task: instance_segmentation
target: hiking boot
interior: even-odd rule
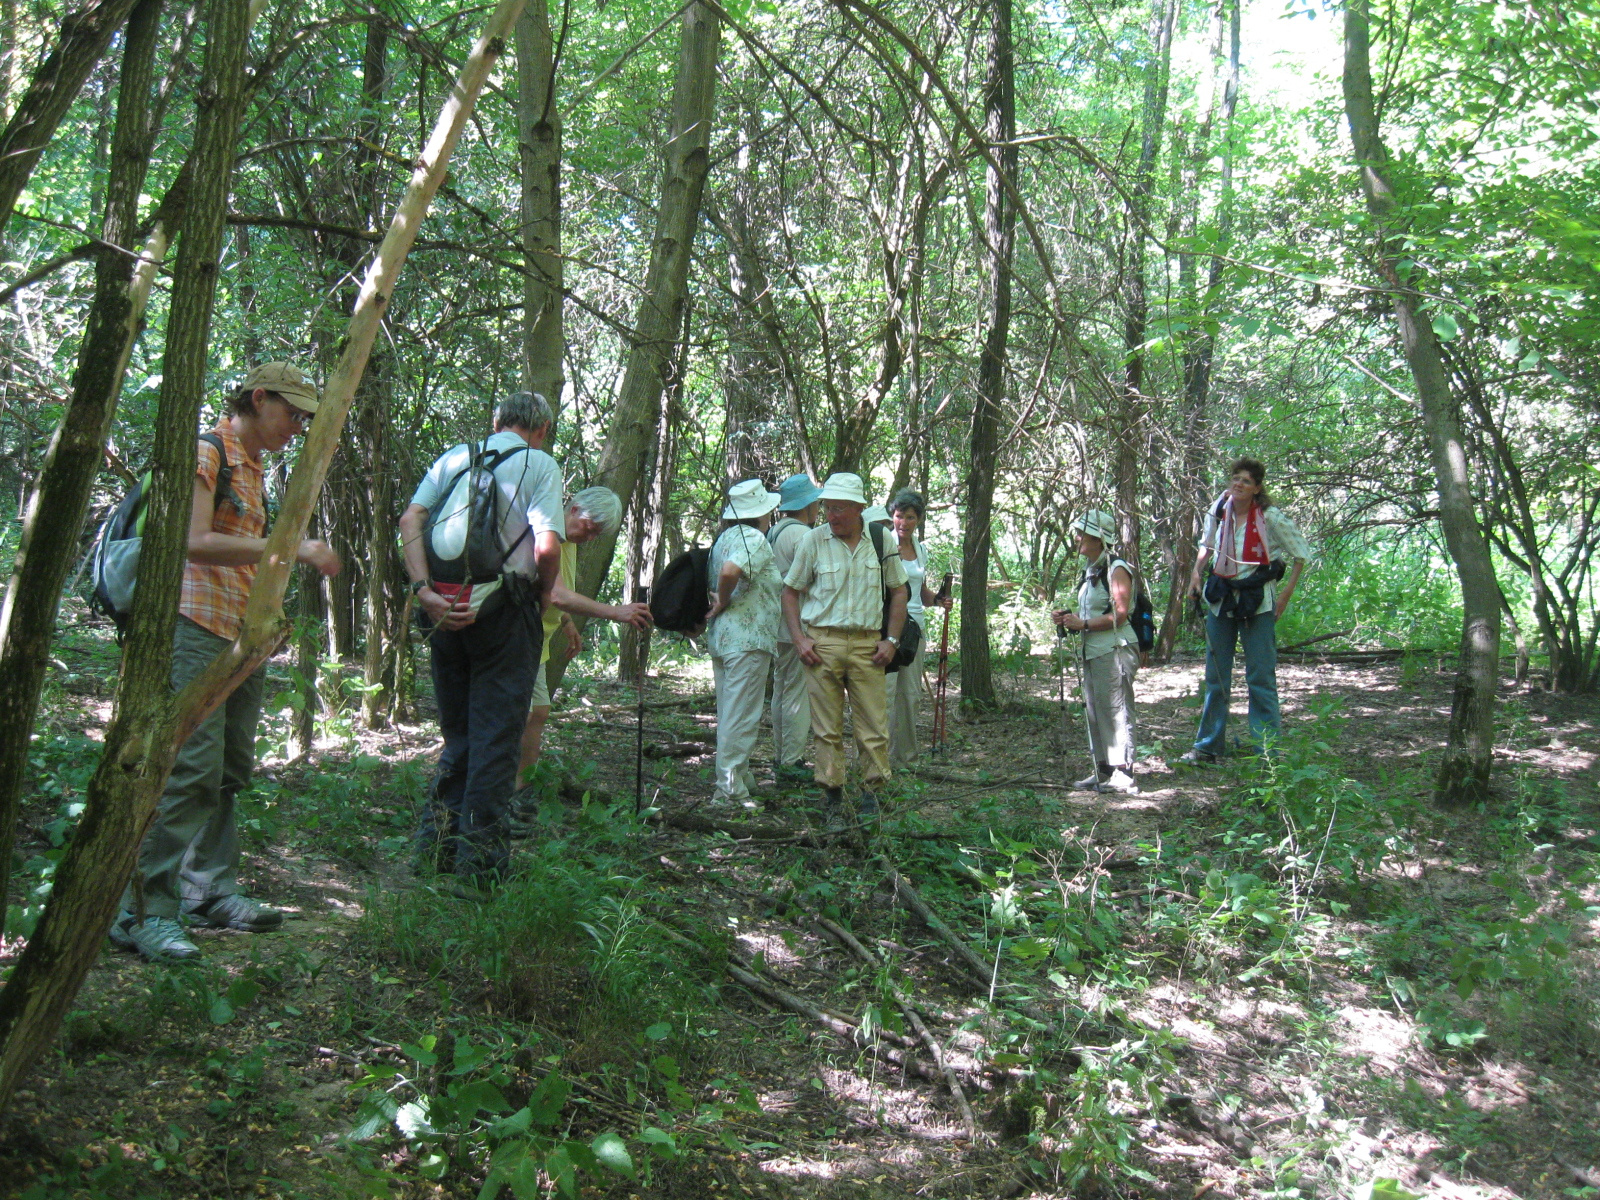
[[[817,805],[817,810],[823,818],[827,829],[832,830],[843,829],[844,817],[843,809],[844,803],[842,787],[826,787],[822,789],[821,803]]]
[[[870,824],[876,822],[881,814],[879,799],[874,792],[868,790],[861,793],[857,801],[857,811],[859,820],[864,824]]]
[[[536,815],[540,807],[537,788],[530,784],[517,789],[509,798],[508,810],[512,817],[530,817]]]
[[[1178,762],[1182,764],[1191,766],[1208,765],[1215,765],[1218,761],[1218,756],[1213,753],[1201,750],[1197,748],[1193,748],[1179,757]]]
[[[177,962],[199,958],[201,953],[198,947],[188,938],[183,926],[175,917],[149,917],[142,922],[136,922],[133,913],[122,913],[113,923],[108,932],[111,941],[120,948],[134,950],[148,961],[163,962]]]
[[[186,905],[184,914],[192,923],[217,928],[225,928],[248,932],[264,932],[276,929],[283,923],[283,913],[242,894],[229,894],[213,897],[192,906]]]
[[[1139,795],[1139,788],[1136,781],[1130,772],[1124,769],[1114,769],[1109,777],[1101,782],[1098,790],[1102,792],[1111,792],[1132,795]]]
[[[1107,777],[1097,771],[1086,777],[1070,784],[1071,790],[1082,791],[1098,791],[1100,783]]]

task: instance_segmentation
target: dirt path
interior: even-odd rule
[[[567,813],[538,834],[600,849],[629,882],[616,911],[583,914],[613,955],[676,953],[699,994],[668,1040],[688,1101],[674,1109],[664,1079],[641,1069],[651,1014],[596,1016],[594,966],[543,953],[495,980],[413,962],[371,932],[398,929],[416,888],[400,849],[416,776],[435,746],[426,724],[331,754],[317,772],[267,763],[276,798],[252,840],[252,886],[295,914],[280,936],[202,934],[203,965],[163,971],[108,950],[93,972],[61,1045],[0,1125],[0,1196],[477,1195],[470,1173],[427,1179],[417,1151],[379,1137],[363,1168],[342,1146],[374,1068],[414,1069],[406,1045],[426,1028],[520,1030],[541,1053],[508,1058],[508,1080],[530,1088],[551,1064],[582,1085],[566,1112],[574,1133],[637,1122],[669,1126],[692,1152],[659,1164],[648,1188],[619,1181],[605,1195],[857,1197],[1062,1196],[1102,1190],[1178,1197],[1329,1194],[1381,1176],[1437,1196],[1573,1197],[1579,1169],[1600,1164],[1600,1042],[1595,1021],[1597,912],[1561,909],[1563,887],[1596,906],[1590,863],[1600,843],[1600,711],[1594,701],[1508,691],[1498,814],[1435,814],[1418,800],[1448,715],[1449,678],[1411,661],[1358,668],[1296,663],[1280,669],[1286,721],[1304,745],[1304,765],[1384,800],[1395,846],[1369,878],[1354,883],[1327,871],[1301,896],[1305,867],[1240,873],[1240,838],[1282,834],[1250,817],[1269,804],[1254,764],[1199,771],[1166,766],[1192,737],[1200,666],[1193,661],[1140,674],[1140,796],[1065,791],[1055,677],[1008,676],[1006,716],[951,725],[951,753],[905,782],[883,836],[868,846],[811,830],[803,790],[770,794],[762,811],[714,808],[706,756],[651,761],[652,797],[668,816],[793,833],[760,841],[658,825],[624,836]],[[584,786],[631,800],[633,720],[626,691],[589,680],[553,719],[548,745],[568,765],[592,763]],[[1495,958],[1522,980],[1483,980],[1469,999],[1446,1004],[1453,939],[1508,937],[1508,911],[1523,925],[1561,916],[1570,954]],[[708,671],[691,661],[654,681],[646,728],[654,742],[714,741]],[[888,870],[899,870],[989,966],[995,996],[895,895]],[[914,1002],[976,1117],[976,1138],[932,1054],[894,1005],[896,988]],[[471,941],[472,908],[428,898],[439,946]],[[104,702],[90,689],[59,697],[58,731],[92,730]],[[54,795],[36,798],[34,852],[46,846]],[[876,964],[863,963],[824,923],[848,926]],[[294,804],[337,783],[336,804],[310,811]],[[1076,712],[1068,728],[1072,771],[1085,769]],[[1513,895],[1493,874],[1511,867],[1528,883]],[[800,1016],[787,996],[825,1011]]]

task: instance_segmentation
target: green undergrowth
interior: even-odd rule
[[[518,856],[514,877],[485,904],[469,904],[428,886],[372,893],[352,949],[436,991],[438,1002],[430,1019],[372,1013],[375,1030],[399,1045],[399,1060],[369,1067],[355,1086],[362,1103],[343,1150],[374,1195],[386,1195],[409,1179],[480,1187],[486,1197],[508,1188],[513,1196],[576,1195],[580,1185],[627,1181],[643,1187],[712,1137],[738,1142],[728,1128],[729,1115],[757,1109],[747,1087],[717,1074],[716,971],[663,938],[657,916],[676,907],[647,883],[632,856],[640,834],[630,811],[591,804],[564,818],[548,807],[539,833]],[[697,927],[695,940],[715,951],[723,935]]]

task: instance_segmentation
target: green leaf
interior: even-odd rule
[[[1357,1187],[1352,1195],[1352,1200],[1422,1200],[1419,1195],[1405,1190],[1396,1179],[1379,1177]]]
[[[1436,313],[1432,319],[1432,325],[1434,332],[1441,340],[1450,341],[1458,337],[1460,332],[1459,326],[1454,317],[1447,313]]]
[[[659,1022],[646,1028],[644,1032],[645,1037],[654,1041],[662,1041],[672,1034],[672,1026],[665,1022]]]
[[[597,1135],[591,1143],[591,1148],[597,1160],[604,1166],[616,1173],[630,1179],[636,1178],[634,1165],[623,1139],[614,1132],[606,1131]]]
[[[235,1015],[235,1010],[226,997],[219,996],[212,1000],[209,1011],[210,1020],[217,1025],[223,1025],[229,1023]]]

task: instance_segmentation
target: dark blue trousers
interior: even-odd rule
[[[431,639],[432,678],[444,745],[418,833],[418,849],[467,880],[486,885],[504,874],[510,859],[508,803],[515,786],[520,742],[534,686],[542,642],[539,613],[506,603],[460,630],[435,631]]]

